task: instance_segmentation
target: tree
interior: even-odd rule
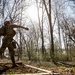
[[[52,59],[53,62],[55,62],[54,59],[54,55],[55,57],[54,52],[54,46],[53,33],[53,28],[52,23],[51,10],[51,0],[49,0],[49,13],[47,7],[45,0],[43,0],[44,6],[45,6],[45,10],[46,10],[49,22],[50,28],[50,32],[51,42],[51,46],[49,47],[51,47],[50,51],[50,55]]]
[[[44,19],[43,21],[44,13],[43,4],[40,0],[40,4],[38,1],[39,0],[36,0],[37,8],[38,14],[38,18],[40,31],[41,35],[42,45],[41,49],[42,47],[42,57],[44,57],[46,50],[45,52],[44,40]],[[38,6],[41,5],[42,15],[42,19],[40,21],[40,17],[39,14],[40,15],[39,11],[40,7]],[[39,5],[37,4],[39,3]]]

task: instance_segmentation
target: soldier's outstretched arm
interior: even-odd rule
[[[13,24],[13,25],[10,26],[13,28],[22,28],[26,30],[29,30],[29,28],[18,25]]]

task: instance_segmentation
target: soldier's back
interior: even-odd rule
[[[10,26],[6,27],[6,35],[9,36],[13,37],[16,33],[14,29]]]
[[[5,34],[4,27],[1,27],[0,30],[0,36],[4,36]]]

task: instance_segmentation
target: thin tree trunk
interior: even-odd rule
[[[41,34],[42,38],[42,51],[43,57],[45,55],[45,51],[44,40],[44,36],[43,27],[44,29],[43,22],[43,14],[44,16],[43,7],[43,3],[42,6],[42,30]]]
[[[61,41],[60,29],[60,26],[58,13],[57,8],[56,9],[56,14],[58,25],[58,29],[59,41],[59,50],[61,50],[61,58],[62,56],[62,52]]]
[[[54,47],[53,34],[53,29],[52,24],[51,11],[51,0],[49,0],[49,16],[48,14],[49,18],[50,27],[51,39],[51,48],[50,53],[53,63],[54,61],[54,55],[55,57],[54,52]]]
[[[44,6],[45,6],[45,10],[46,10],[49,21],[50,29],[51,42],[51,46],[49,47],[51,47],[50,51],[50,55],[52,59],[52,62],[56,62],[54,60],[55,53],[54,55],[54,47],[53,34],[53,29],[52,24],[51,11],[51,0],[49,0],[49,14],[48,12],[45,0],[43,0]]]
[[[37,7],[38,15],[39,25],[41,34],[42,44],[42,56],[43,58],[45,54],[45,50],[44,41],[43,28],[43,3],[42,6],[42,28],[41,26],[39,14],[39,9],[38,4],[38,0],[36,0]]]

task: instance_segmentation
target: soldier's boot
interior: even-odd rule
[[[12,62],[12,68],[17,67],[17,65],[16,65],[14,57],[11,58]]]

